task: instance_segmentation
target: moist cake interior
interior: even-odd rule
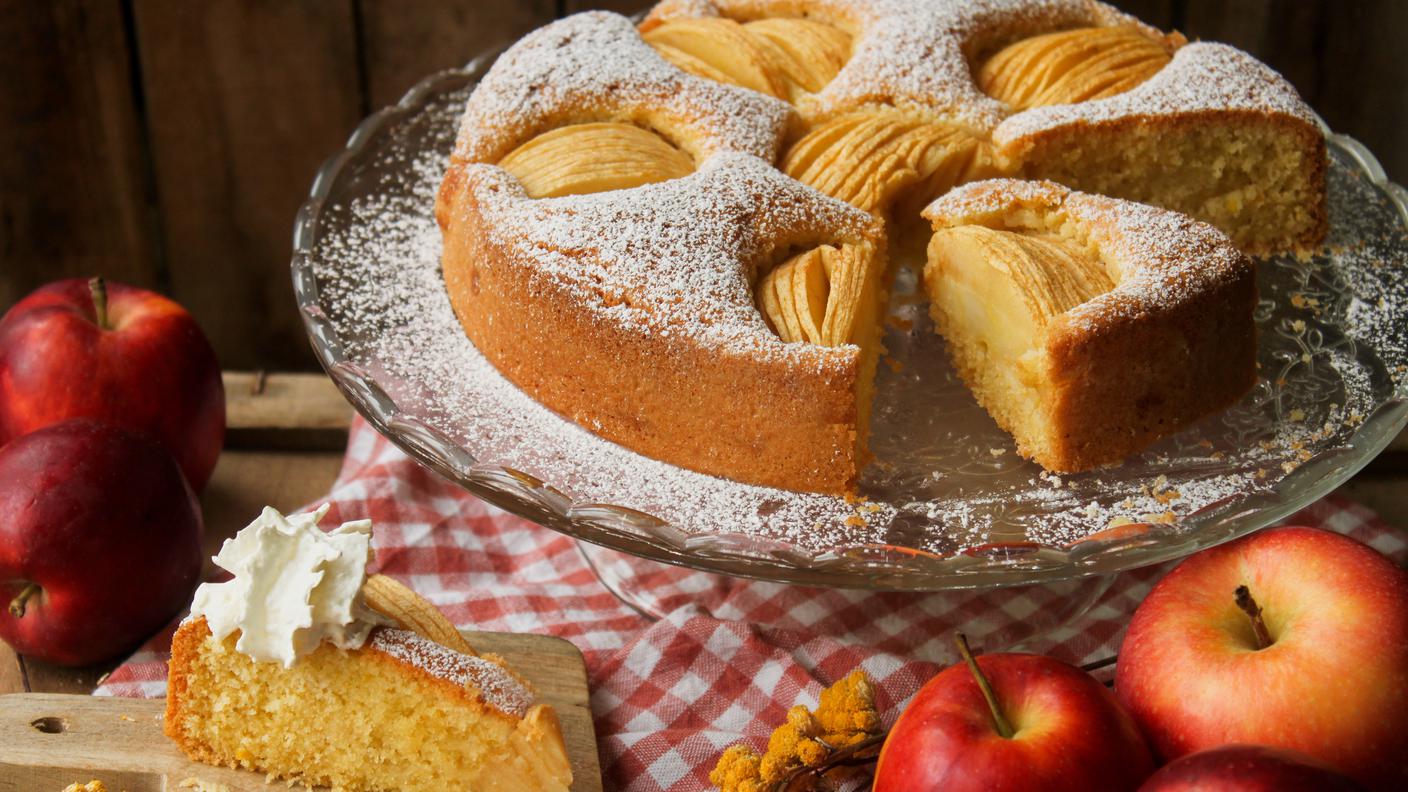
[[[405,671],[389,658],[366,652],[350,653],[325,644],[287,668],[276,662],[256,662],[235,648],[238,632],[218,642],[201,623],[198,631],[178,632],[178,645],[172,650],[182,655],[180,709],[174,714],[178,733],[170,735],[198,760],[220,763],[222,757],[237,757],[242,765],[308,784],[361,789],[357,779],[365,780],[372,789],[428,790],[501,787],[471,783],[486,771],[503,773],[517,757],[528,762],[535,754],[516,750],[516,720],[481,704],[482,715],[467,717],[464,694],[447,693],[446,687]]]
[[[968,225],[936,231],[930,245],[930,264],[926,273],[934,318],[960,373],[978,401],[1001,426],[1017,438],[1023,455],[1048,460],[1055,456],[1047,385],[1052,371],[1044,343],[1047,322],[1074,307],[1114,289],[1116,282],[1095,251],[1060,231],[1001,230],[977,225]]]
[[[1316,244],[1323,220],[1317,179],[1306,177],[1313,165],[1305,160],[1306,149],[1319,144],[1296,130],[1268,124],[1265,119],[1248,115],[1240,119],[1223,118],[1215,126],[1186,121],[1151,127],[1130,127],[1113,134],[1089,130],[1036,141],[1027,152],[1021,174],[1030,178],[1052,180],[1079,190],[1164,207],[1208,222],[1227,233],[1242,250],[1255,256],[1287,249],[1307,249]]]

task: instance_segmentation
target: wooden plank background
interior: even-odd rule
[[[0,310],[45,281],[93,273],[163,291],[189,307],[208,332],[226,368],[299,369],[314,366],[293,302],[287,267],[293,218],[320,163],[339,148],[363,115],[394,100],[425,74],[463,63],[488,45],[511,39],[560,15],[598,6],[630,12],[646,4],[630,0],[147,0],[0,0],[0,187]],[[1244,47],[1286,74],[1335,129],[1355,135],[1377,153],[1396,180],[1408,180],[1408,151],[1400,141],[1408,120],[1408,1],[1391,0],[1114,0],[1153,24]]]

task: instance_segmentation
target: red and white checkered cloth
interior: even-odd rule
[[[706,575],[599,551],[592,558],[628,575],[622,586],[647,593],[655,620],[644,617],[604,587],[573,540],[485,504],[416,464],[359,419],[353,429],[343,469],[327,500],[333,505],[328,521],[372,518],[377,571],[399,578],[443,609],[455,624],[473,629],[553,634],[574,642],[585,654],[606,788],[637,791],[710,789],[707,776],[721,750],[735,741],[751,740],[759,750],[792,704],[816,705],[820,689],[860,666],[877,682],[878,705],[890,724],[921,684],[938,671],[956,628],[970,632],[979,646],[999,647],[1027,637],[1024,649],[1052,654],[1078,664],[1114,655],[1130,613],[1167,566],[1120,574],[1083,617],[1046,635],[1031,637],[1031,626],[1070,603],[1073,589],[1086,596],[1099,594],[1101,584],[934,596],[809,589]],[[1364,508],[1332,496],[1293,516],[1288,522],[1321,526],[1364,540],[1401,564],[1408,561],[1408,539]],[[106,680],[98,695],[162,697],[170,630],[154,639]]]

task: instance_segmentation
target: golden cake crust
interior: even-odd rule
[[[531,202],[512,178],[493,166],[467,166],[451,172],[441,192],[438,213],[445,236],[443,267],[450,300],[468,336],[501,373],[540,402],[602,436],[657,459],[702,472],[792,489],[842,493],[852,487],[864,460],[859,456],[857,386],[862,367],[858,347],[783,343],[767,328],[753,303],[751,270],[786,250],[841,239],[883,243],[878,225],[866,215],[791,182],[758,160],[741,155],[717,155],[690,177],[639,189],[604,202],[594,195]],[[581,231],[615,218],[628,248],[646,252],[684,224],[704,225],[702,237],[689,233],[677,240],[684,249],[642,256],[635,271]],[[544,237],[514,232],[517,222],[526,222],[563,246],[577,246],[564,265],[588,274],[582,280],[544,267]],[[681,204],[682,214],[652,211],[671,204],[672,196],[704,194],[715,200],[707,216],[692,217],[693,198]],[[704,237],[724,226],[731,229],[713,245]],[[665,261],[672,254],[694,261]],[[700,311],[711,314],[701,326]]]

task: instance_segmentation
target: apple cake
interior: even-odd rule
[[[1255,380],[1255,272],[1251,261],[1214,227],[1174,212],[1122,200],[1076,192],[1051,182],[993,180],[963,185],[932,204],[925,212],[934,229],[923,279],[932,315],[960,374],[982,406],[1015,438],[1019,452],[1055,472],[1077,471],[1120,460],[1156,439],[1239,400]]]
[[[606,11],[572,15],[531,33],[501,55],[469,98],[436,206],[446,290],[465,333],[502,374],[542,404],[606,439],[672,464],[753,484],[833,494],[853,491],[867,459],[866,442],[882,316],[895,261],[926,251],[932,230],[922,210],[960,185],[999,177],[1057,182],[1078,190],[1157,206],[1214,225],[1249,255],[1311,250],[1326,234],[1324,141],[1314,115],[1282,77],[1237,49],[1162,32],[1095,0],[664,0],[638,24]],[[1160,422],[1107,426],[1098,438],[1038,454],[1037,430],[1018,443],[1025,452],[1065,470],[1109,462],[1179,425],[1172,403]],[[1238,389],[1253,375],[1245,348],[1200,347],[1197,369],[1238,367]],[[1107,285],[1088,267],[1066,301]],[[1245,282],[1226,282],[1225,304],[1246,307]],[[1189,248],[1199,247],[1209,231],[1189,221]],[[1197,301],[1178,311],[1150,313],[1141,325],[1201,307]],[[1091,372],[1130,385],[1131,373]]]
[[[573,778],[559,724],[552,707],[536,702],[532,688],[498,656],[477,654],[437,609],[392,578],[365,575],[370,525],[355,522],[325,535],[315,527],[323,511],[286,518],[270,509],[223,547],[215,562],[235,575],[230,582],[201,585],[190,616],[174,633],[163,731],[194,761],[252,770],[307,786],[323,785],[350,792],[480,790],[567,792]]]

